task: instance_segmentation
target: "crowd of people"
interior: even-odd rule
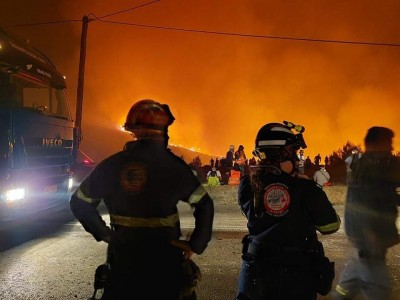
[[[131,132],[134,140],[126,144],[124,149],[101,162],[73,194],[70,201],[71,210],[86,230],[97,240],[108,244],[107,261],[96,270],[95,288],[104,290],[102,299],[185,300],[196,299],[195,287],[201,271],[191,258],[194,253],[201,255],[211,240],[214,215],[213,199],[188,165],[168,149],[168,127],[175,121],[168,105],[151,100],[141,100],[133,105],[127,116],[125,129]],[[317,233],[334,234],[341,227],[341,220],[328,198],[323,188],[331,177],[327,172],[319,154],[314,158],[315,172],[311,179],[306,174],[309,157],[304,159],[304,151],[307,147],[303,134],[305,130],[303,126],[284,121],[283,123],[265,123],[255,135],[254,159],[248,160],[242,144],[237,148],[230,146],[223,163],[213,159],[206,179],[209,185],[218,186],[224,178],[219,169],[225,166],[229,177],[228,184],[238,184],[238,202],[240,210],[247,220],[248,233],[242,239],[241,265],[236,300],[291,299],[316,300],[318,295],[330,294],[335,274],[335,264],[327,256]],[[367,299],[390,299],[392,286],[386,262],[387,249],[400,242],[396,226],[397,206],[400,201],[396,189],[400,184],[400,160],[391,154],[394,131],[383,127],[371,127],[364,140],[366,151],[361,155],[355,152],[351,158],[345,212],[345,231],[356,253],[346,264],[332,295],[337,300],[354,299],[360,294]],[[190,237],[182,237],[177,205],[181,200],[194,208],[195,227]],[[101,201],[105,202],[111,221],[108,226],[97,209]]]
[[[249,161],[246,156],[243,145],[239,145],[235,151],[235,145],[230,145],[225,157],[226,158],[220,159],[216,158],[215,161],[212,157],[210,160],[209,171],[207,171],[206,177],[207,185],[212,187],[219,186],[225,184],[238,185],[240,181],[240,177],[245,174],[245,172],[252,160]],[[224,170],[221,174],[220,170]]]
[[[258,164],[254,155],[248,160],[246,156],[243,145],[240,145],[236,150],[234,145],[230,145],[225,157],[221,158],[216,157],[215,159],[211,158],[209,164],[204,166],[206,169],[206,176],[203,178],[198,178],[202,181],[206,181],[207,185],[212,186],[218,186],[226,184],[239,185],[240,177],[248,170],[250,166]],[[300,149],[297,154],[298,159],[297,166],[297,173],[300,175],[305,176],[313,180],[321,187],[331,186],[334,185],[330,171],[335,168],[334,162],[332,157],[325,156],[324,160],[324,164],[321,164],[322,160],[321,155],[317,154],[312,161],[309,156],[305,156],[305,152],[304,149]],[[343,161],[345,168],[346,176],[344,181],[342,181],[338,178],[338,182],[345,184],[350,184],[352,176],[351,171],[357,163],[362,154],[362,152],[355,146],[351,151],[351,152]],[[210,174],[214,177],[214,173],[209,172],[214,168],[220,174],[218,183],[215,182],[215,178],[210,178]]]
[[[239,145],[235,151],[235,145],[230,145],[225,157],[220,159],[218,157],[214,159],[212,157],[208,166],[210,170],[208,170],[205,178],[207,185],[213,187],[223,185],[225,184],[238,185],[240,181],[240,177],[243,176],[250,166],[258,164],[254,156],[250,159],[247,159],[243,145]],[[325,165],[320,164],[321,160],[320,154],[316,155],[314,159],[314,163],[312,163],[310,158],[304,155],[304,149],[300,149],[297,155],[298,159],[297,166],[297,172],[299,175],[306,176],[312,179],[321,187],[329,186],[333,184],[330,179],[330,175],[326,167],[329,163],[329,158],[325,156]]]

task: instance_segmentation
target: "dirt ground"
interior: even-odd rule
[[[237,186],[223,185],[215,188],[207,187],[206,188],[215,201],[218,201],[218,203],[231,204],[229,203],[236,204],[237,202]],[[343,205],[345,202],[345,198],[346,194],[347,186],[343,185],[334,185],[330,186],[324,187],[324,190],[332,204],[335,205]]]

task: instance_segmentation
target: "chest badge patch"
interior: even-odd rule
[[[122,171],[120,179],[121,186],[126,193],[133,193],[138,192],[142,190],[147,181],[147,173],[146,169],[144,165],[139,163],[131,163],[126,165]]]
[[[270,215],[275,217],[279,217],[284,215],[288,212],[288,208],[290,203],[290,195],[287,186],[283,184],[279,183],[269,184],[265,189],[264,196],[263,201],[264,199],[264,205],[266,212]]]

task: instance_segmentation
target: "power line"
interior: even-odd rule
[[[119,14],[123,13],[143,7],[160,1],[161,0],[157,0],[150,2],[140,5],[134,7],[119,11],[98,17],[98,19],[102,19],[105,18]]]
[[[102,20],[98,18],[98,21],[108,23],[119,25],[142,27],[154,29],[167,30],[175,31],[190,32],[208,34],[221,35],[243,37],[252,38],[269,39],[286,40],[297,41],[312,42],[325,43],[348,44],[356,45],[377,46],[400,47],[399,43],[370,42],[358,41],[335,40],[325,39],[301,38],[285,36],[258,35],[254,34],[249,34],[230,32],[225,32],[202,30],[192,29],[175,27],[161,26],[145,24],[133,23],[122,22]]]
[[[65,23],[76,22],[80,22],[83,20],[79,19],[72,19],[68,20],[52,21],[45,22],[33,23],[18,24],[16,25],[4,26],[4,28],[12,28],[21,27],[34,26],[45,25],[54,24]]]
[[[70,20],[50,21],[46,22],[32,23],[19,24],[15,25],[6,26],[3,28],[13,28],[20,27],[35,26],[46,25],[64,23],[76,22],[80,22],[83,20],[79,19],[70,19]],[[133,7],[119,11],[98,17],[91,13],[88,14],[94,16],[95,18],[96,19],[100,21],[100,19],[105,18],[119,14],[123,13],[140,8],[160,1],[161,0],[157,0],[146,3]]]
[[[374,46],[400,47],[399,43],[370,42],[360,41],[341,40],[317,39],[300,37],[280,36],[264,35],[250,34],[230,32],[214,31],[195,29],[174,27],[145,24],[122,22],[103,20],[105,18],[130,11],[161,1],[159,0],[155,0],[140,5],[108,14],[98,17],[92,13],[88,14],[94,17],[90,21],[96,20],[101,22],[119,25],[142,27],[146,28],[164,30],[187,32],[196,33],[242,37],[249,38],[270,39],[294,41],[312,42],[319,43],[324,43],[347,44],[353,45]],[[80,22],[83,20],[77,19],[70,19],[72,20],[48,21],[50,22],[31,23],[8,26],[4,28],[9,28],[45,25],[74,22]]]

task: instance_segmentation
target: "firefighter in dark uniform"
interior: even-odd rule
[[[211,238],[214,209],[212,200],[186,163],[168,149],[168,127],[175,120],[168,106],[152,100],[141,100],[133,105],[129,112],[125,125],[125,129],[132,132],[135,140],[126,144],[124,150],[109,157],[100,163],[95,169],[82,183],[69,201],[73,213],[87,231],[93,235],[96,240],[108,243],[108,274],[102,299],[119,299],[162,300],[182,299],[179,295],[185,280],[182,264],[184,260],[190,258],[193,253],[202,254]],[[189,203],[194,209],[195,227],[188,241],[182,240],[177,205],[180,200]],[[97,208],[103,200],[110,216],[110,227],[102,220]]]
[[[400,243],[400,236],[396,225],[398,218],[398,207],[400,203],[399,189],[400,185],[400,158],[392,154],[394,133],[391,129],[379,126],[369,128],[364,140],[365,146],[365,152],[354,165],[352,160],[351,177],[347,190],[344,214],[345,232],[353,249],[352,254],[347,260],[338,280],[338,284],[332,294],[332,299],[338,300],[363,299],[374,299],[385,300],[398,298],[393,292],[393,283],[386,259],[388,249]]]
[[[270,123],[263,126],[258,132],[253,153],[259,160],[256,165],[250,167],[250,175],[242,176],[239,187],[238,200],[241,211],[247,217],[249,234],[244,237],[243,242],[242,268],[239,278],[239,288],[237,300],[249,299],[253,300],[266,299],[317,299],[317,293],[327,294],[331,287],[334,276],[334,264],[325,257],[322,244],[318,241],[316,230],[323,234],[335,233],[340,228],[340,220],[323,190],[317,186],[315,182],[303,176],[297,174],[298,159],[297,150],[306,147],[302,133],[305,128],[285,121],[284,124],[276,123]],[[291,130],[297,130],[296,134]]]

